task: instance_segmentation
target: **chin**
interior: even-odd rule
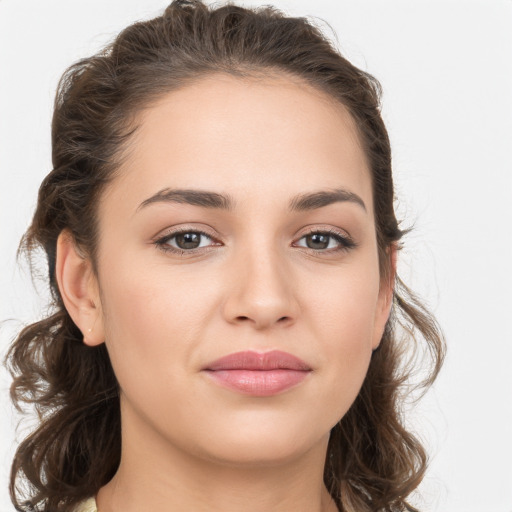
[[[280,466],[290,463],[304,455],[312,447],[307,444],[297,443],[285,443],[274,440],[259,440],[256,442],[232,443],[228,446],[221,446],[209,447],[207,457],[210,461],[220,465],[229,466],[250,468]]]
[[[259,418],[259,422],[251,422],[247,425],[240,422],[233,422],[227,429],[215,428],[211,429],[202,450],[204,456],[214,462],[224,465],[247,466],[268,466],[285,464],[299,458],[318,445],[323,443],[327,444],[331,427],[319,428],[318,423],[313,430],[312,424],[306,425],[300,421],[279,422],[268,418]]]

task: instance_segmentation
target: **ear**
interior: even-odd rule
[[[67,229],[60,233],[57,241],[56,264],[56,277],[60,293],[67,311],[76,325],[82,332],[85,345],[92,346],[99,345],[105,341],[104,333],[103,318],[97,280],[90,259],[83,255],[77,246],[73,236]]]
[[[389,318],[393,302],[394,290],[394,286],[396,275],[398,248],[396,243],[392,243],[386,250],[389,261],[389,270],[386,275],[382,276],[380,286],[377,304],[375,321],[374,326],[374,337],[372,347],[373,351],[377,349],[381,341],[387,322]]]

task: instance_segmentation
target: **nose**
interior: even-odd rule
[[[249,325],[257,331],[279,326],[283,327],[292,325],[297,319],[299,311],[299,306],[294,293],[294,284],[290,271],[282,257],[276,251],[268,250],[261,250],[248,254],[239,255],[238,259],[229,270],[229,283],[227,296],[223,306],[223,314],[228,323]]]

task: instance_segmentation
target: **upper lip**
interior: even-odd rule
[[[266,352],[246,351],[236,352],[220,358],[206,365],[203,370],[217,371],[222,370],[257,370],[264,371],[282,369],[301,371],[310,371],[311,367],[306,363],[297,357],[289,353],[276,350]]]

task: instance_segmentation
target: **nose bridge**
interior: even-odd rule
[[[261,236],[256,237],[235,249],[233,254],[232,283],[226,302],[225,313],[229,322],[241,322],[250,323],[253,327],[261,329],[272,326],[277,323],[288,324],[296,318],[298,307],[294,293],[290,270],[287,262],[286,255],[275,240]]]

